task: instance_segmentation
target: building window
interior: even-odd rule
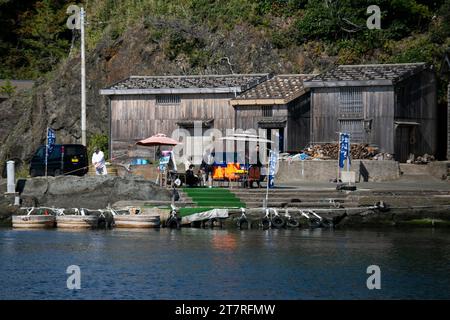
[[[350,142],[353,143],[357,143],[364,142],[364,124],[362,120],[340,120],[340,132],[347,133],[351,134],[350,135]]]
[[[263,106],[262,109],[262,116],[265,117],[272,117],[273,115],[273,107],[271,106]]]
[[[159,95],[157,96],[156,97],[156,103],[158,104],[169,105],[180,104],[181,100],[180,96],[174,95]]]
[[[363,118],[363,107],[362,88],[357,88],[353,87],[351,88],[341,88],[339,98],[339,112],[341,117],[348,118]]]
[[[363,96],[362,97],[363,88],[355,87],[351,87],[349,88],[340,88],[339,103],[339,116],[340,132],[350,133],[350,141],[356,143],[360,142],[364,142],[365,135],[364,134],[364,119]]]

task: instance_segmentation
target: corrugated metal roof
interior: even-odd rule
[[[363,82],[368,85],[373,84],[385,85],[394,84],[407,78],[427,68],[428,67],[426,63],[419,63],[389,64],[348,65],[342,65],[336,66],[308,80],[305,80],[305,87],[310,87],[321,86],[318,84],[329,82],[333,82],[338,85],[353,84],[358,81]]]

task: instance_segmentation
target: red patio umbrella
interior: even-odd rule
[[[136,142],[137,145],[150,146],[165,146],[163,145],[172,146],[179,144],[179,142],[172,138],[168,137],[164,134],[160,133],[157,134],[143,140]]]

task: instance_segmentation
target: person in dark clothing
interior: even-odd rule
[[[263,165],[262,164],[260,160],[260,155],[259,144],[256,145],[257,162],[255,166],[256,167],[258,168],[258,175],[257,173],[258,179],[255,179],[255,182],[257,182],[258,189],[259,188],[261,187],[261,182],[264,181],[264,177],[265,178],[261,173],[261,169]],[[253,185],[253,181],[251,184]]]
[[[202,162],[200,168],[202,175],[203,180],[203,184],[205,185],[210,182],[209,181],[210,176],[212,179],[213,171],[214,157],[213,153],[209,153],[209,154],[203,157]]]
[[[260,160],[260,157],[259,144],[256,145],[256,149],[257,161],[256,166],[260,168],[262,167],[262,164]]]
[[[194,174],[194,170],[193,170],[195,166],[191,164],[186,172],[186,184],[191,187],[196,186],[199,184],[199,180],[198,176]]]

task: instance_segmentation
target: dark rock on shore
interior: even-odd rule
[[[11,216],[16,212],[17,208],[16,206],[11,205],[11,201],[5,197],[2,196],[0,199],[0,226],[9,225],[11,221]]]
[[[139,178],[125,178],[109,176],[88,176],[84,177],[68,176],[62,176],[58,177],[50,177],[46,178],[42,177],[33,178],[26,181],[23,193],[20,195],[23,201],[22,206],[52,206],[64,208],[80,208],[97,209],[106,208],[108,204],[112,204],[120,200],[164,200],[169,201],[171,197],[170,191],[161,188],[152,182]]]
[[[17,209],[18,208],[14,206],[10,204],[12,204],[12,200],[3,195],[7,191],[6,184],[6,180],[0,180],[0,226],[5,225],[9,225],[11,220],[11,215],[15,213]]]

